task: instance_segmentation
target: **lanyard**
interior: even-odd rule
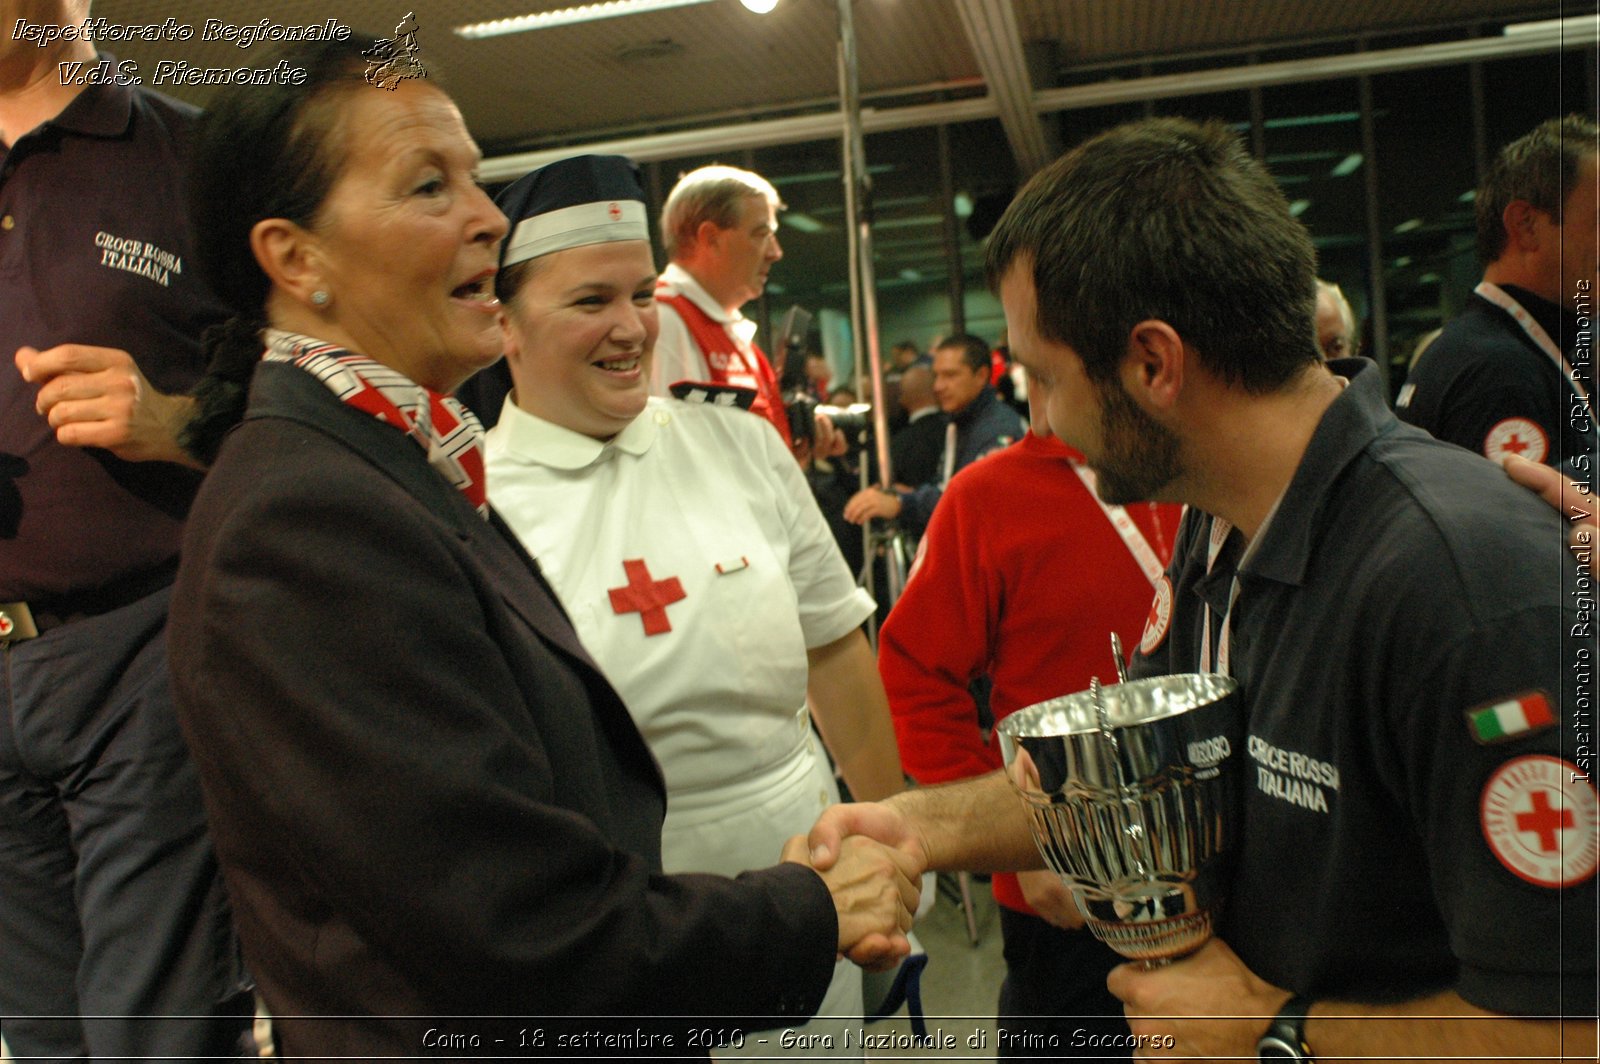
[[[1510,315],[1528,337],[1554,362],[1573,390],[1587,409],[1589,405],[1588,395],[1561,351],[1543,327],[1509,294],[1492,282],[1482,281],[1475,287],[1474,292]]]
[[[1236,568],[1230,587],[1227,611],[1223,619],[1214,661],[1211,644],[1213,614],[1209,603],[1204,606],[1204,621],[1199,666],[1201,672],[1214,672],[1229,676],[1230,662],[1231,626],[1235,606],[1240,592],[1240,583]],[[1213,521],[1207,553],[1206,574],[1210,574],[1234,526],[1218,516]]]
[[[1164,572],[1164,564],[1124,507],[1106,503],[1097,493],[1093,472],[1086,466],[1073,463],[1072,467],[1121,538],[1153,587],[1158,583]]]

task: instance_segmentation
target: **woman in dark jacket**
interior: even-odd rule
[[[449,97],[424,81],[387,90],[367,84],[358,41],[287,57],[308,76],[300,86],[242,86],[217,100],[202,129],[194,194],[203,259],[240,316],[212,342],[214,367],[190,443],[208,457],[249,396],[242,423],[226,434],[190,519],[171,621],[172,662],[180,716],[197,761],[244,948],[288,1055],[408,1056],[478,1044],[523,1053],[560,1050],[543,1018],[664,1016],[743,1017],[773,1025],[810,1014],[822,997],[837,951],[898,934],[916,891],[889,851],[859,843],[849,868],[823,876],[795,862],[733,878],[659,874],[662,778],[622,704],[588,657],[535,566],[484,501],[478,424],[447,394],[500,353],[492,277],[506,221],[474,181],[479,154]],[[435,1016],[528,1017],[495,1033]],[[672,1044],[641,1045],[657,1055],[701,1052],[679,1024]]]

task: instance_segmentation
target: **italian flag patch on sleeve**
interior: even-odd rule
[[[1541,730],[1556,723],[1546,695],[1541,691],[1532,691],[1513,698],[1468,711],[1467,718],[1474,740],[1481,744],[1492,744]]]

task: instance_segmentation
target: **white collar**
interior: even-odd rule
[[[910,414],[908,419],[908,423],[914,423],[925,417],[936,415],[941,412],[937,404],[921,408]]]
[[[608,441],[601,441],[550,422],[517,407],[514,392],[505,399],[499,422],[490,433],[491,443],[501,445],[506,452],[521,460],[557,469],[574,470],[583,469],[617,452],[638,456],[647,452],[653,443],[658,429],[656,401],[652,400],[641,413],[620,432]]]

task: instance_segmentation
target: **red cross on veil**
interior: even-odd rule
[[[628,582],[624,587],[607,589],[614,613],[640,612],[646,637],[670,632],[671,628],[666,609],[667,605],[684,599],[686,595],[678,578],[673,576],[659,582],[652,579],[644,559],[623,560],[623,566]]]

